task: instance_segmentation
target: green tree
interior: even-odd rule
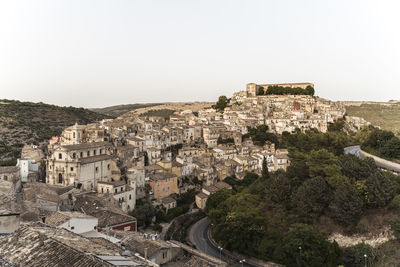
[[[329,206],[330,210],[331,217],[339,223],[346,226],[350,225],[354,225],[359,219],[363,211],[363,203],[353,185],[349,184],[343,184],[338,187],[335,191],[333,200]]]
[[[333,193],[326,181],[320,177],[315,177],[304,182],[298,189],[296,193],[293,198],[293,202],[292,204],[295,209],[297,214],[306,221],[310,221],[314,220],[319,217],[328,206],[331,201],[333,197]]]
[[[220,96],[217,103],[214,106],[213,104],[213,108],[217,110],[218,111],[223,111],[229,102],[229,99],[225,96]]]
[[[340,155],[338,163],[342,170],[342,174],[350,178],[353,178],[357,180],[364,180],[368,178],[371,174],[376,172],[378,170],[374,160],[372,158],[360,159],[354,155],[348,154],[346,154],[341,156]]]
[[[340,251],[337,243],[330,243],[325,236],[315,231],[311,226],[302,224],[295,224],[285,235],[280,245],[277,249],[274,256],[279,262],[288,266],[328,266],[337,266],[336,264],[340,254]]]
[[[386,142],[381,148],[380,151],[380,155],[385,158],[392,159],[397,158],[395,159],[400,158],[400,139],[394,136]]]
[[[136,207],[131,214],[133,216],[137,219],[138,225],[139,226],[149,226],[151,223],[153,218],[156,214],[156,211],[151,203],[147,202],[146,202],[142,205],[136,206]]]
[[[287,177],[285,172],[281,171],[278,171],[272,174],[271,174],[267,181],[265,185],[265,189],[266,199],[273,203],[274,204],[283,205],[284,207],[288,207],[290,203],[291,189],[291,185],[289,180]]]
[[[266,158],[264,156],[262,164],[262,172],[261,176],[264,181],[265,181],[269,178],[269,174],[267,162]]]
[[[307,157],[307,165],[309,169],[311,177],[315,177],[319,176],[324,177],[332,176],[341,174],[341,168],[337,164],[337,157],[325,149],[321,149],[319,150],[315,150],[311,151]]]
[[[339,259],[338,263],[345,266],[364,267],[365,265],[365,259],[364,255],[367,255],[368,259],[369,264],[370,263],[375,260],[373,259],[375,258],[372,247],[366,244],[362,243],[356,245],[351,247],[343,248],[342,253],[342,254]]]
[[[378,208],[386,206],[393,198],[395,193],[394,186],[393,182],[385,175],[381,172],[374,172],[366,181],[368,200],[368,205],[372,207]]]
[[[205,212],[208,213],[209,211],[218,207],[218,205],[230,197],[232,194],[231,190],[227,189],[222,189],[211,195],[207,198],[206,206],[205,208]]]

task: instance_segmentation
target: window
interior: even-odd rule
[[[74,171],[74,168],[72,167],[70,167],[70,171]]]
[[[61,159],[62,159],[62,155],[63,154],[59,153],[58,158]]]
[[[72,156],[73,159],[77,158],[76,157],[76,153],[73,153]]]
[[[73,138],[75,138],[75,132],[73,132]]]
[[[80,158],[84,157],[83,156],[83,152],[80,152]]]
[[[129,200],[131,200],[131,195],[129,195]]]
[[[121,187],[120,189],[121,193],[123,191],[123,187]]]
[[[71,226],[71,230],[74,230],[74,226]]]
[[[61,173],[59,173],[58,179],[58,183],[62,183],[63,182],[63,178]]]
[[[6,174],[4,177],[5,182],[6,181],[8,180],[8,176]]]
[[[87,155],[89,158],[90,154],[90,151],[87,151]]]
[[[103,152],[102,148],[101,150],[100,148],[100,154],[104,153]]]
[[[117,193],[117,189],[115,189],[115,193]]]
[[[109,189],[107,187],[107,195],[109,193]]]
[[[108,170],[110,170],[110,164],[108,164],[107,167]]]
[[[96,155],[96,150],[93,150],[93,155]]]
[[[98,167],[95,168],[96,173],[98,173]]]
[[[101,191],[103,194],[104,192],[104,190],[102,186]]]

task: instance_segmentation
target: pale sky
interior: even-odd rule
[[[246,83],[314,82],[317,95],[334,100],[368,100],[383,101],[400,98],[400,1],[338,0],[331,1],[313,0],[240,0],[179,0],[106,1],[94,0],[35,1],[1,0],[0,5],[0,98],[14,99],[71,106],[101,107],[119,104],[172,101],[214,101],[222,93],[230,97],[235,91],[244,90]]]

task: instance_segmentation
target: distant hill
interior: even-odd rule
[[[396,135],[400,135],[400,102],[392,100],[388,102],[343,102],[346,106],[346,111],[349,116],[356,116],[361,117],[370,122],[374,125],[379,126],[383,129],[393,131]]]
[[[74,123],[85,124],[101,120],[107,118],[111,118],[111,116],[100,114],[83,108],[67,107],[63,107],[41,103],[23,102],[12,100],[6,100],[0,100],[0,165],[14,164],[16,159],[20,156],[21,149],[24,144],[38,144],[41,142],[61,133],[64,128],[74,124]]]
[[[149,103],[145,104],[131,104],[119,105],[102,108],[95,108],[89,109],[94,112],[111,116],[115,118],[123,114],[136,109],[143,108],[151,107],[163,104],[161,103]]]

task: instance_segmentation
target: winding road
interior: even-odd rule
[[[209,240],[208,233],[210,225],[209,218],[205,217],[194,224],[191,228],[189,234],[189,238],[191,242],[195,245],[197,249],[206,254],[215,258],[220,259],[220,252],[218,248]],[[230,263],[232,262],[236,262],[236,266],[242,266],[237,260],[232,258],[228,259],[222,254],[222,260]],[[243,266],[255,266],[244,262]]]

